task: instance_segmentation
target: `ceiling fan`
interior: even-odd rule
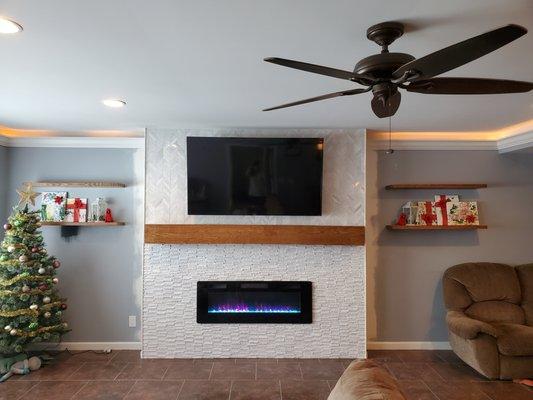
[[[372,91],[373,95],[371,106],[374,113],[381,119],[394,115],[400,106],[401,96],[399,89],[425,94],[459,94],[463,95],[513,93],[526,92],[533,89],[533,83],[520,81],[476,78],[435,77],[481,57],[509,43],[526,34],[527,30],[522,26],[511,24],[463,41],[417,59],[410,54],[389,52],[388,47],[404,33],[404,25],[398,22],[384,22],[370,27],[367,31],[367,38],[382,47],[381,53],[364,58],[355,65],[353,72],[281,58],[265,58],[264,61],[287,67],[355,82],[366,87],[340,91],[289,103],[263,110],[267,111],[294,106],[337,97],[353,95]]]

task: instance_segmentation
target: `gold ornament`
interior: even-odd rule
[[[17,189],[17,192],[19,196],[19,201],[18,205],[23,206],[27,205],[31,203],[32,206],[35,206],[35,201],[36,197],[40,195],[40,193],[35,192],[31,183],[25,183],[22,187],[21,189]]]

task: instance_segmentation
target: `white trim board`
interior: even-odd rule
[[[60,148],[144,148],[144,137],[12,137],[0,136],[0,145],[7,147],[21,147]]]
[[[31,347],[35,349],[63,350],[67,349],[75,351],[88,350],[104,350],[108,349],[115,350],[141,350],[141,342],[62,342],[58,344],[54,343],[42,343]],[[451,350],[449,342],[427,342],[405,341],[392,342],[390,341],[367,341],[367,350]]]
[[[379,341],[367,341],[367,349],[370,350],[450,350],[451,348],[449,342],[426,342],[404,341],[393,342]]]
[[[32,345],[31,348],[37,350],[48,350],[52,351],[57,350],[64,350],[66,349],[75,351],[92,350],[101,351],[109,349],[112,350],[141,350],[141,342],[61,342],[59,343],[41,343]]]

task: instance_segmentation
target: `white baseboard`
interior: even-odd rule
[[[43,343],[37,344],[32,346],[32,349],[39,350],[47,349],[50,350],[63,350],[67,349],[75,351],[86,350],[104,350],[108,349],[115,350],[141,350],[141,342],[62,342],[58,344],[56,343]]]
[[[367,349],[370,350],[450,350],[451,348],[449,342],[420,342],[410,341],[396,342],[374,341],[367,341]]]

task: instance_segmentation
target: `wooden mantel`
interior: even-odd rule
[[[167,224],[146,224],[145,229],[145,243],[152,244],[289,244],[312,245],[345,245],[360,246],[365,244],[365,228],[361,226],[330,226],[308,225],[235,225],[213,224],[181,224],[177,225]]]

